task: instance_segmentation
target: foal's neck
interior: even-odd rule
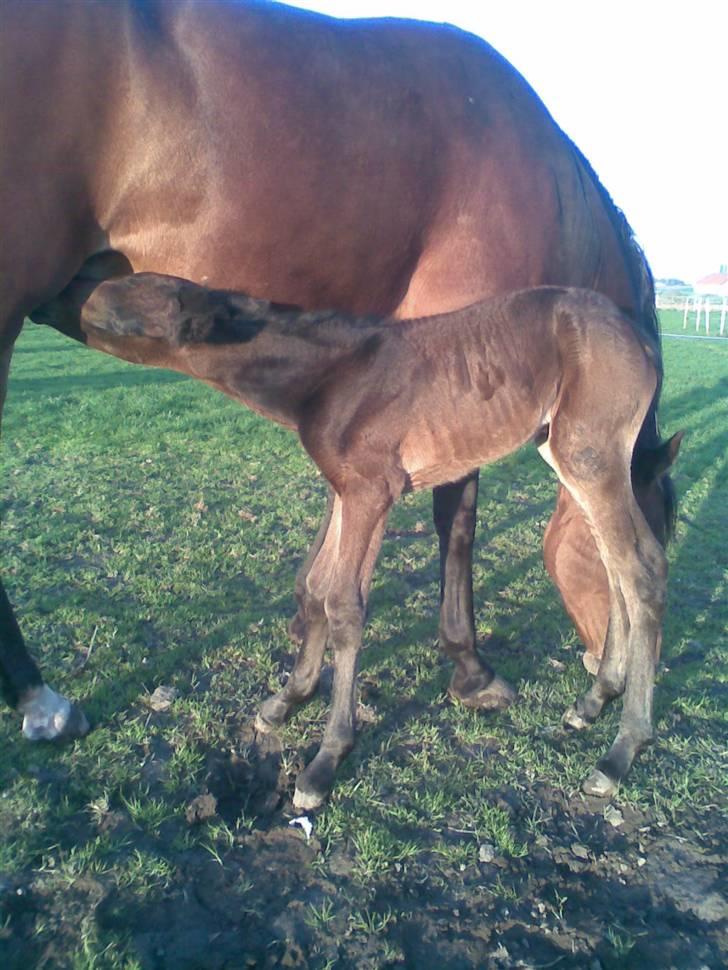
[[[307,402],[350,361],[364,354],[368,355],[393,336],[398,326],[385,321],[348,318],[334,312],[302,313],[246,298],[240,298],[240,313],[224,326],[225,331],[202,345],[182,350],[185,370],[215,386],[259,413],[288,427],[297,429]]]

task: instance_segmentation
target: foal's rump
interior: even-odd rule
[[[548,439],[539,445],[543,457],[556,468],[558,463],[566,462],[573,478],[585,480],[605,475],[620,475],[624,469],[629,473],[636,442],[659,385],[660,372],[658,351],[651,337],[642,333],[611,301],[597,293],[584,290],[566,290],[555,300],[552,325],[560,360],[560,385],[541,438]]]

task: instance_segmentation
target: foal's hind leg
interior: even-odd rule
[[[574,708],[575,718],[589,722],[599,714],[607,701],[624,691],[624,704],[617,738],[582,787],[587,793],[603,796],[612,794],[621,779],[625,777],[639,751],[653,739],[652,706],[655,660],[665,602],[667,569],[665,554],[646,521],[634,497],[630,476],[629,448],[620,453],[622,442],[614,443],[615,454],[608,454],[609,441],[590,469],[575,459],[582,453],[572,439],[565,454],[553,442],[547,458],[556,470],[560,479],[583,509],[592,529],[608,576],[610,593],[610,629],[596,684]]]
[[[624,683],[623,707],[618,735],[607,754],[601,759],[583,787],[588,794],[607,796],[614,792],[620,780],[625,777],[639,751],[653,739],[652,712],[655,666],[666,596],[667,562],[665,554],[646,521],[634,497],[628,478],[620,495],[604,496],[604,503],[589,502],[589,516],[595,527],[595,534],[610,580],[610,591],[617,587],[628,629],[626,656],[622,658],[615,650],[607,654],[600,665],[596,682],[614,690]]]
[[[328,636],[328,624],[324,603],[331,579],[341,526],[341,502],[331,490],[327,511],[314,544],[296,580],[296,596],[298,600],[302,642],[291,674],[283,689],[263,703],[256,719],[256,728],[264,733],[282,725],[296,707],[310,699],[317,689]]]
[[[613,586],[613,578],[608,574],[610,598],[609,621],[603,654],[598,666],[595,680],[588,691],[564,713],[563,722],[566,727],[580,731],[594,723],[608,704],[624,692],[626,677],[627,647],[629,634],[629,626],[626,607],[619,585]]]
[[[8,704],[23,714],[23,734],[31,740],[51,740],[81,736],[88,732],[89,725],[81,710],[64,697],[56,693],[44,684],[39,669],[29,654],[4,587],[0,584],[0,692]],[[0,412],[5,399],[12,343],[0,355]]]
[[[516,694],[512,687],[491,668],[478,654],[476,644],[472,588],[472,554],[476,520],[478,477],[477,472],[461,481],[434,489],[433,495],[434,519],[439,538],[440,554],[440,589],[441,605],[439,635],[440,647],[455,665],[449,688],[450,695],[467,707],[483,709],[505,709],[515,699]]]

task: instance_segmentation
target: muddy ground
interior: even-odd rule
[[[107,875],[86,875],[61,888],[51,867],[0,882],[0,964],[5,968],[65,967],[80,925],[92,916],[94,939],[126,940],[127,965],[153,970],[338,967],[487,968],[667,968],[716,970],[728,963],[726,880],[726,826],[719,809],[676,827],[656,815],[543,788],[537,791],[539,832],[522,858],[504,858],[488,842],[479,846],[477,865],[448,866],[425,855],[364,880],[350,847],[340,844],[326,852],[314,829],[309,838],[299,826],[291,827],[292,775],[282,766],[280,742],[274,737],[256,737],[249,728],[236,739],[245,756],[210,752],[206,783],[187,807],[184,819],[165,822],[156,841],[173,865],[174,878],[147,898],[127,894]],[[196,831],[221,818],[233,826],[243,809],[257,821],[215,858],[205,847],[179,848],[181,827]],[[144,842],[123,811],[110,811],[95,820],[100,832],[129,835],[136,846]],[[522,823],[520,797],[511,789],[493,793],[517,827]],[[150,757],[150,778],[164,761],[164,751]],[[40,783],[61,786],[63,779],[46,772]],[[106,966],[97,956],[80,966]]]

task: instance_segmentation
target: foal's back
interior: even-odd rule
[[[570,288],[544,287],[510,293],[449,314],[409,321],[387,331],[376,358],[362,362],[357,373],[350,373],[339,386],[334,381],[328,407],[331,435],[339,441],[337,460],[350,466],[370,468],[373,451],[382,465],[397,464],[409,489],[429,488],[461,477],[474,469],[509,454],[545,430],[559,409],[563,399],[577,383],[602,408],[613,394],[627,393],[642,380],[656,353],[647,336],[643,337],[610,300],[592,291]]]

